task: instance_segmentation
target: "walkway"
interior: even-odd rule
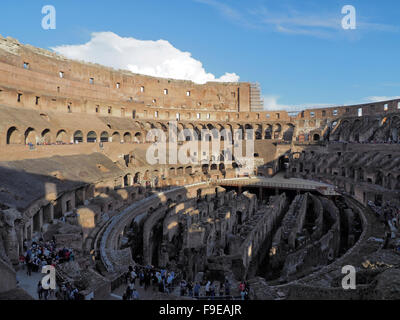
[[[239,186],[256,186],[272,188],[294,189],[297,190],[314,190],[319,192],[324,195],[339,195],[335,190],[334,186],[321,182],[296,178],[285,178],[283,173],[279,173],[273,177],[269,178],[261,177],[248,177],[227,179],[221,180],[217,180],[217,183],[222,185]]]
[[[26,267],[23,269],[19,269],[21,270],[17,271],[17,275],[18,287],[19,287],[26,291],[30,296],[36,300],[38,300],[37,288],[38,282],[42,280],[45,275],[45,274],[33,272],[31,276],[28,276],[26,271]],[[48,300],[55,300],[53,296],[52,298]]]

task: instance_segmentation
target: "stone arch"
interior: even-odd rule
[[[74,133],[73,138],[74,143],[82,143],[83,141],[83,134],[81,130],[78,130]]]
[[[392,184],[393,178],[391,173],[389,173],[386,177],[386,186],[384,186],[388,189],[392,189]]]
[[[109,142],[109,136],[108,132],[104,131],[101,134],[100,138],[100,142],[104,142],[103,143]]]
[[[276,139],[280,139],[281,134],[282,130],[282,127],[280,123],[276,123],[275,125],[274,123],[273,130],[273,138]]]
[[[124,177],[124,184],[125,188],[127,186],[131,186],[133,181],[132,176],[131,174],[126,174]]]
[[[192,174],[192,168],[193,167],[189,166],[185,168],[185,173],[188,174]]]
[[[136,174],[135,172],[134,181],[133,179],[134,184],[139,184],[141,180],[141,174],[142,173],[138,172]]]
[[[272,140],[272,127],[271,125],[267,125],[264,131],[264,139],[270,140],[271,138]]]
[[[62,144],[69,143],[67,134],[65,130],[62,129],[58,131],[56,135],[56,143]]]
[[[87,143],[96,143],[97,141],[97,136],[96,132],[92,131],[90,131],[87,135]]]
[[[295,126],[293,124],[289,123],[287,124],[286,124],[284,133],[283,134],[283,140],[288,142],[292,141],[295,129]]]
[[[254,130],[253,125],[249,124],[245,124],[244,128],[245,130],[245,136],[247,140],[253,140],[254,138]],[[248,131],[249,130],[251,131]]]
[[[140,143],[142,142],[142,133],[140,132],[136,132],[134,138],[135,142]]]
[[[46,129],[42,131],[41,136],[41,142],[45,144],[51,144],[51,133],[50,129]]]
[[[378,171],[375,178],[375,184],[381,186],[383,186],[383,175],[381,171]]]
[[[126,143],[131,143],[132,141],[132,137],[131,133],[127,132],[126,132],[123,137],[123,141]]]
[[[25,139],[25,144],[30,144],[28,143],[36,144],[37,142],[37,135],[35,129],[30,127],[26,130],[24,135]]]
[[[258,124],[254,127],[256,128],[255,131],[255,138],[256,140],[260,140],[264,137],[262,137],[263,134],[262,125]]]
[[[116,131],[116,133],[115,131],[112,135],[112,142],[116,143],[120,143],[121,141],[120,133]]]
[[[320,135],[318,133],[314,133],[313,136],[313,141],[320,141]]]
[[[7,132],[6,143],[7,145],[16,144],[21,144],[21,135],[18,129],[14,126],[10,128],[9,128]]]

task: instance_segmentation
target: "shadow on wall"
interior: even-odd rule
[[[49,240],[53,235],[57,236],[57,243],[64,244],[79,251],[85,251],[82,246],[84,238],[102,222],[102,217],[132,201],[132,193],[138,193],[137,187],[123,188],[123,173],[113,162],[101,155],[92,154],[88,156],[58,157],[0,163],[0,271],[3,276],[0,277],[0,292],[4,292],[15,288],[16,284],[14,265],[18,264],[20,254],[24,254],[23,241],[33,239],[35,235],[44,234]],[[53,221],[69,215],[67,219],[71,226],[58,235]],[[107,172],[97,172],[99,163],[106,168]],[[87,173],[85,179],[76,179],[83,173]],[[79,213],[79,218],[75,213]]]

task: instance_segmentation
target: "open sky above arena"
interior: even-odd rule
[[[260,82],[266,109],[300,110],[306,107],[357,104],[400,97],[400,24],[399,20],[400,2],[396,0],[323,0],[250,0],[174,0],[128,1],[124,0],[104,1],[51,0],[47,1],[22,0],[17,2],[8,1],[1,4],[0,34],[18,39],[22,43],[53,50],[70,58],[90,61],[149,75],[187,79],[200,83],[208,81],[238,81]],[[56,30],[46,30],[42,29],[42,8],[46,5],[53,5],[56,10]],[[350,4],[356,9],[356,29],[342,29],[342,7]]]

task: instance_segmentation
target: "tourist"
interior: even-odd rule
[[[132,294],[132,299],[135,300],[139,300],[139,295],[138,291],[134,288]]]
[[[221,283],[219,287],[219,297],[223,297],[224,295],[224,284]]]
[[[244,292],[245,290],[245,284],[243,280],[239,285],[239,290],[240,292]]]
[[[139,274],[139,284],[141,288],[143,288],[144,282],[144,273],[142,269]]]
[[[186,281],[182,279],[180,283],[180,295],[183,296],[185,295],[186,289],[186,285],[187,285]]]
[[[200,294],[200,291],[201,287],[199,283],[200,282],[196,282],[195,286],[194,287],[194,297],[199,298]]]
[[[193,297],[193,284],[190,280],[187,285],[188,293],[189,297]]]
[[[39,281],[37,287],[37,291],[39,300],[43,299],[42,298],[43,289],[41,281]]]
[[[212,282],[208,281],[205,287],[206,296],[209,297],[210,295],[210,289],[211,283]]]
[[[215,290],[216,292],[215,287],[215,285],[213,281],[212,281],[210,285],[210,292],[211,300],[213,300],[215,296]]]
[[[43,289],[43,296],[44,300],[48,300],[49,292],[49,290],[47,289]]]
[[[31,260],[29,256],[27,256],[26,259],[27,271],[27,275],[30,276],[32,275],[32,264]]]
[[[126,289],[125,294],[127,300],[130,300],[132,296],[133,290],[129,284]]]
[[[149,270],[146,270],[144,276],[144,290],[147,291],[147,289],[150,285],[151,281],[151,274]]]
[[[225,291],[225,296],[230,296],[230,284],[228,279],[226,277],[224,285]]]
[[[137,274],[133,269],[130,273],[130,280],[134,282],[132,283],[136,283]]]

